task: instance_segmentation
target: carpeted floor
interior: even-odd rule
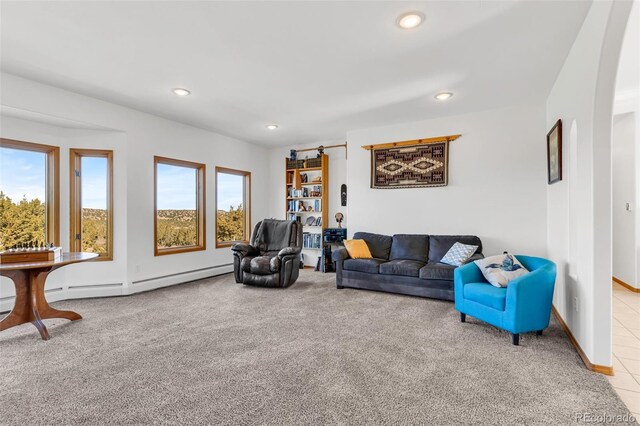
[[[232,274],[128,297],[68,301],[51,304],[58,308],[74,309],[85,317],[82,321],[46,320],[52,339],[43,342],[33,326],[25,325],[0,333],[0,423],[9,425],[116,424],[434,424],[499,424],[503,425],[576,424],[576,413],[623,415],[629,413],[603,376],[587,371],[555,321],[542,337],[523,335],[520,347],[512,347],[509,335],[471,318],[462,325],[452,303],[390,294],[335,288],[333,275],[304,271],[296,284],[288,289],[261,289],[234,284]]]

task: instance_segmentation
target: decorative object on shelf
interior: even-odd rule
[[[297,159],[297,151],[293,149],[291,150],[290,151],[290,155],[289,159],[292,161],[296,161]]]
[[[315,178],[312,181],[312,183],[320,183],[322,181],[322,177],[319,176]]]
[[[324,153],[324,146],[320,145],[318,148],[318,151],[317,158],[321,158],[321,157]]]
[[[562,180],[562,121],[559,119],[552,128],[547,135],[547,158],[548,180],[548,185]]]
[[[344,218],[344,215],[340,212],[339,212],[335,214],[335,218],[338,224],[338,228],[342,228],[341,224]]]
[[[341,187],[341,206],[347,206],[347,186],[346,184],[342,184]]]
[[[306,220],[305,225],[310,226],[311,226],[315,225],[316,219],[317,218],[313,216],[309,216]]]
[[[371,151],[371,188],[382,189],[432,187],[446,186],[448,182],[448,152],[449,142],[457,139],[461,135],[450,135],[431,138],[364,146],[363,148]]]
[[[307,183],[308,181],[308,175],[305,173],[301,173],[300,175],[300,179],[302,183]]]

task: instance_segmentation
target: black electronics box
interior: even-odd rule
[[[347,228],[326,228],[323,232],[323,241],[327,243],[339,243],[343,241],[343,240],[347,238]]]

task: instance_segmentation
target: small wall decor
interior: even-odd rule
[[[548,185],[562,180],[562,121],[559,119],[552,128],[547,135],[547,151]]]
[[[335,218],[338,224],[338,228],[342,228],[341,224],[344,218],[344,215],[340,212],[339,212],[335,214]]]
[[[342,184],[341,187],[341,206],[346,206],[347,204],[347,186],[346,184]]]
[[[446,186],[448,182],[448,152],[449,142],[457,139],[460,135],[445,136],[416,140],[365,146],[362,147],[371,151],[371,188],[380,189],[430,187]]]

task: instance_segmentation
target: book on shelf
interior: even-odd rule
[[[312,200],[308,201],[296,200],[290,200],[287,204],[287,210],[290,212],[322,212],[322,205],[321,200]]]
[[[288,188],[288,198],[300,198],[317,197],[321,197],[322,193],[321,186],[314,186],[312,187],[305,187],[301,189]]]
[[[289,213],[287,217],[287,220],[299,222],[301,222],[301,216],[293,213]]]
[[[322,238],[321,234],[311,233],[306,232],[304,233],[303,234],[303,248],[310,249],[319,249],[321,248]]]

